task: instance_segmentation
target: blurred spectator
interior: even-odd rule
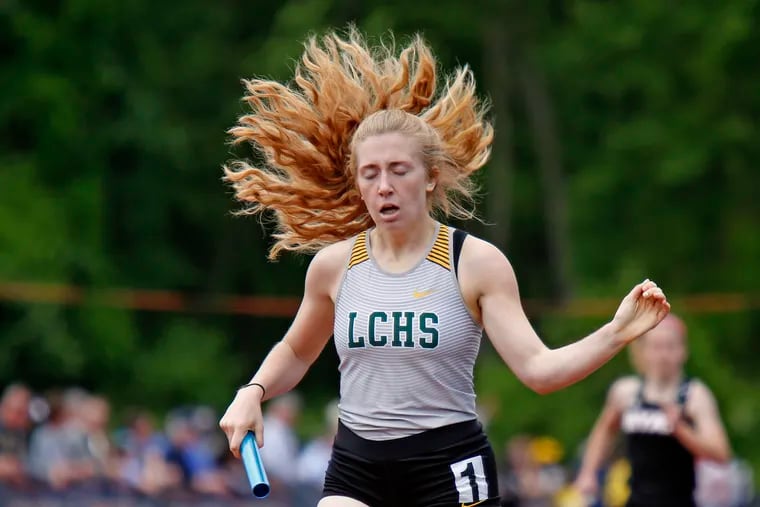
[[[218,430],[213,409],[203,406],[182,407],[169,412],[164,433],[145,410],[128,411],[126,426],[110,434],[111,406],[107,398],[74,388],[51,394],[46,401],[21,384],[8,385],[0,397],[0,506],[91,507],[114,505],[126,507],[156,507],[166,505],[190,507],[240,507],[251,504],[251,492],[242,463],[229,453],[223,436]],[[503,507],[614,507],[626,504],[630,466],[618,448],[608,466],[599,470],[600,491],[598,500],[585,499],[567,480],[567,474],[559,464],[565,451],[555,438],[518,435],[505,445],[500,480]],[[338,420],[337,400],[324,406],[324,430],[301,448],[295,430],[302,408],[300,395],[292,393],[269,402],[265,415],[265,447],[261,450],[272,491],[265,503],[273,507],[315,507],[320,497]],[[697,462],[697,506],[702,507],[750,507],[753,503],[752,471],[741,460],[722,465],[702,460]]]
[[[27,484],[27,478],[25,470],[27,455],[28,438],[31,427],[31,422],[29,414],[29,406],[31,398],[31,392],[27,387],[21,384],[12,384],[5,389],[0,400],[0,483],[19,488]]]
[[[87,412],[86,405],[90,396],[81,389],[72,388],[65,391],[64,395],[54,394],[50,395],[50,415],[48,421],[33,432],[30,444],[29,463],[31,473],[37,478],[46,482],[54,489],[62,489],[87,482],[98,475],[98,465],[89,448],[87,429],[82,415]]]
[[[296,503],[298,507],[315,506],[321,497],[326,470],[331,456],[333,443],[338,426],[338,400],[333,400],[325,406],[324,417],[325,428],[322,434],[307,443],[299,455],[297,463],[298,497]]]
[[[154,449],[164,452],[168,447],[168,442],[166,438],[160,431],[156,430],[155,425],[151,416],[148,412],[141,410],[132,410],[127,417],[127,426],[117,432],[117,439],[121,448],[123,449],[127,456],[140,456],[149,450]]]
[[[552,507],[554,496],[564,484],[565,479],[563,471],[556,463],[561,456],[561,448],[556,440],[545,438],[533,439],[525,435],[518,435],[509,440],[506,446],[506,465],[504,473],[500,479],[502,506],[507,507]]]
[[[744,507],[749,506],[753,496],[752,471],[747,465],[737,459],[727,463],[721,463],[705,460],[698,460],[696,467],[696,486],[695,499],[699,507]]]
[[[272,494],[277,496],[276,500],[288,503],[291,501],[289,493],[297,483],[296,467],[299,450],[299,441],[295,431],[295,426],[300,416],[302,405],[300,395],[292,391],[269,401],[263,418],[264,430],[264,445],[260,451],[272,489]]]
[[[602,493],[605,507],[623,507],[626,503],[630,495],[630,488],[629,484],[631,473],[631,464],[625,456],[620,456],[611,461],[604,474]]]
[[[99,474],[112,477],[116,474],[112,473],[113,463],[112,445],[108,433],[108,426],[110,418],[110,403],[101,396],[89,396],[83,403],[80,419],[85,433],[88,452],[98,470]]]
[[[158,495],[166,491],[178,488],[182,482],[182,476],[179,468],[168,463],[165,458],[169,445],[167,439],[159,432],[155,428],[149,414],[143,411],[138,411],[129,416],[129,424],[126,428],[117,432],[117,439],[123,455],[119,471],[119,478],[132,488],[146,495]]]
[[[168,463],[175,465],[179,468],[184,486],[194,492],[211,495],[223,496],[229,493],[225,479],[218,465],[213,451],[201,437],[201,429],[194,424],[194,410],[185,408],[176,410],[167,418],[166,428],[169,444],[164,457]]]
[[[220,465],[224,475],[226,485],[231,495],[235,497],[244,498],[250,498],[252,493],[251,489],[244,466],[241,460],[234,457],[231,452],[228,451],[222,456]]]

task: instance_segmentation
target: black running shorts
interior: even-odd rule
[[[355,499],[373,507],[456,507],[478,505],[483,507],[499,505],[497,475],[494,454],[479,422],[472,420],[430,430],[404,438],[382,441],[373,441],[359,437],[340,422],[326,475],[323,496],[339,495]]]

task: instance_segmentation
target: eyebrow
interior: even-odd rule
[[[412,165],[412,161],[408,160],[393,160],[386,165],[391,166],[396,166],[401,165],[408,166]],[[369,162],[359,166],[359,169],[370,168],[375,168],[379,167],[379,164],[375,162]]]

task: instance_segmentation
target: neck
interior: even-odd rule
[[[660,392],[677,389],[681,382],[682,376],[682,372],[679,372],[673,375],[664,377],[651,377],[646,380],[654,390]]]
[[[371,239],[373,251],[377,253],[379,252],[391,259],[396,260],[402,259],[408,254],[417,252],[421,249],[427,247],[435,233],[436,223],[431,217],[427,216],[424,220],[420,220],[409,226],[401,228],[386,228],[376,227],[371,234]]]

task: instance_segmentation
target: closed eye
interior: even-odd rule
[[[375,168],[367,167],[369,168],[363,168],[360,172],[360,176],[365,179],[372,179],[377,176],[378,172],[379,171]]]
[[[403,175],[409,172],[410,169],[408,165],[404,163],[398,162],[391,164],[391,169],[394,174],[399,175]]]

